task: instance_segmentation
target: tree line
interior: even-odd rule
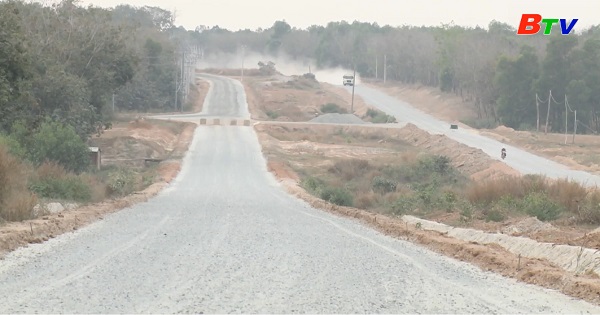
[[[171,12],[155,7],[136,7],[121,5],[111,9],[81,6],[74,0],[65,0],[52,5],[16,0],[0,2],[0,142],[10,147],[12,154],[38,165],[48,160],[60,162],[65,168],[74,171],[85,170],[87,163],[87,149],[85,142],[92,136],[110,127],[115,105],[119,111],[173,111],[184,106],[181,94],[184,89],[180,85],[176,93],[176,82],[182,83],[181,53],[190,49],[190,32],[174,26],[174,18]]]
[[[312,26],[305,29],[294,28],[284,21],[276,21],[269,29],[231,31],[218,27],[199,26],[194,30],[193,41],[206,49],[207,53],[237,53],[241,44],[256,52],[275,55],[283,54],[299,61],[313,60],[319,67],[336,67],[355,68],[362,78],[382,78],[385,58],[387,80],[394,80],[409,84],[422,84],[460,95],[466,103],[471,104],[478,115],[481,126],[502,124],[519,129],[536,129],[539,116],[543,128],[548,117],[548,123],[553,132],[573,128],[573,121],[565,122],[565,96],[569,105],[567,114],[572,117],[571,111],[577,110],[581,133],[600,131],[600,27],[596,26],[568,35],[538,35],[522,36],[516,35],[516,29],[507,24],[493,21],[486,28],[478,27],[471,28],[448,24],[432,27],[400,26],[402,27],[380,26],[375,23],[347,22],[332,22],[324,26]],[[561,34],[557,28],[552,34]],[[548,115],[548,101],[550,97],[550,110]]]
[[[45,5],[37,2],[9,1],[0,2],[0,131],[10,132],[14,121],[22,121],[32,130],[48,118],[74,128],[83,139],[104,128],[111,118],[114,98],[120,110],[176,109],[182,104],[175,104],[175,82],[180,73],[180,51],[186,47],[188,32],[173,25],[174,17],[169,11],[154,7],[135,7],[123,5],[110,9],[79,6],[75,0],[66,0],[53,5]]]
[[[272,55],[284,54],[294,60],[315,62],[317,66],[355,68],[362,78],[382,78],[385,71],[387,79],[410,84],[422,84],[460,95],[478,114],[477,124],[500,124],[519,129],[535,129],[540,119],[556,132],[573,127],[572,121],[565,123],[564,101],[568,98],[569,110],[577,110],[581,133],[600,131],[600,25],[568,35],[546,35],[517,36],[514,27],[493,20],[486,28],[471,28],[448,24],[432,27],[402,26],[398,27],[358,22],[331,22],[324,26],[311,26],[305,29],[291,27],[286,21],[277,21],[268,29],[231,31],[217,26],[210,27],[201,25],[192,31],[175,26],[173,13],[156,7],[135,7],[123,5],[110,9],[79,6],[75,0],[66,0],[50,6],[16,0],[0,2],[0,131],[9,132],[14,121],[26,121],[25,126],[36,129],[47,117],[73,127],[83,139],[106,127],[111,118],[113,98],[120,110],[152,110],[169,111],[181,108],[181,87],[177,88],[176,82],[181,80],[181,54],[190,47],[201,47],[204,54],[239,53],[241,49]]]

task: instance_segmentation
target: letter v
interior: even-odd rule
[[[578,21],[578,19],[573,19],[569,25],[567,27],[566,23],[566,19],[560,19],[562,36],[563,35],[568,35],[573,29],[575,25]]]

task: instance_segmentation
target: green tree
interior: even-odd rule
[[[571,53],[578,43],[578,38],[573,36],[562,36],[558,35],[551,38],[546,47],[546,55],[543,60],[539,80],[536,84],[536,91],[541,95],[549,95],[550,90],[555,101],[559,102],[563,102],[565,98],[567,88],[571,80],[569,74]],[[564,127],[564,119],[563,117],[564,111],[554,110],[550,110],[550,124],[556,127],[552,128],[557,131]]]
[[[515,59],[506,57],[502,57],[499,61],[497,66],[495,82],[497,86],[499,95],[498,101],[498,113],[501,119],[504,124],[513,128],[518,128],[524,123],[534,123],[536,115],[534,84],[539,75],[539,66],[538,59],[532,47],[528,46],[522,47],[520,55]]]
[[[86,169],[89,164],[88,154],[89,150],[87,146],[84,142],[77,134],[72,126],[62,124],[59,122],[49,120],[45,120],[40,126],[36,133],[32,137],[29,153],[31,161],[38,165],[48,161],[53,161],[63,166],[65,169],[76,172],[80,172]]]
[[[587,39],[584,43],[582,48],[574,50],[571,55],[569,76],[571,79],[566,89],[570,105],[581,113],[578,119],[583,121],[597,131],[600,126],[598,115],[599,115],[597,106],[600,99],[600,92],[597,87],[600,86],[600,39],[592,37]],[[580,129],[580,131],[585,131],[585,129]]]
[[[22,109],[15,102],[21,93],[23,86],[23,82],[30,77],[30,64],[27,51],[24,44],[25,40],[19,24],[19,18],[20,12],[16,4],[11,1],[0,3],[0,131],[5,131],[9,129],[11,123]]]

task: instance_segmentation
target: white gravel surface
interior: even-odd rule
[[[551,178],[568,178],[589,186],[600,186],[600,176],[594,175],[581,171],[572,170],[565,166],[553,161],[530,153],[515,147],[481,135],[474,130],[465,129],[451,130],[450,123],[442,121],[411,106],[407,103],[374,89],[359,85],[355,87],[355,94],[361,96],[367,104],[374,106],[388,114],[396,117],[398,121],[411,123],[422,129],[434,134],[442,134],[463,144],[480,149],[495,159],[500,160],[500,152],[503,147],[507,149],[507,158],[503,162],[524,174],[543,174]],[[351,88],[345,87],[350,93]]]
[[[249,127],[223,126],[202,126],[197,129],[192,146],[180,175],[170,188],[151,200],[116,213],[79,231],[13,252],[0,263],[0,313],[331,313],[600,313],[599,308],[552,291],[516,282],[425,250],[413,244],[388,237],[348,219],[340,218],[312,208],[305,203],[285,193],[267,170],[255,132]],[[210,109],[235,106],[231,101],[243,96],[243,90],[230,80],[210,77],[214,86]]]

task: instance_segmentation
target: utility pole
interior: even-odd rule
[[[353,82],[352,87],[352,94],[351,109],[351,113],[354,113],[353,109],[354,101],[354,94],[356,82],[356,64],[354,64]]]
[[[567,144],[568,140],[568,114],[567,101],[567,97],[565,93],[565,145]]]
[[[537,92],[536,95],[536,104],[537,122],[537,126],[536,131],[539,132],[540,128],[540,121],[539,104],[539,100]]]
[[[243,83],[244,75],[244,67],[245,51],[245,45],[242,45],[242,63],[241,76],[241,80]]]
[[[185,50],[182,51],[181,68],[181,83],[182,87],[184,87],[183,85],[185,81],[184,79],[185,63]],[[183,104],[185,99],[185,95],[184,98],[182,100],[180,108],[180,112],[183,112]]]
[[[376,64],[375,71],[376,73],[375,72],[376,76],[376,81],[378,78],[378,57],[376,54]]]
[[[384,55],[384,75],[383,73],[384,79],[383,77],[384,81],[384,85],[386,83],[387,77],[387,55]]]
[[[545,129],[545,133],[546,135],[548,131],[548,127],[550,112],[550,107],[552,98],[551,91],[550,89],[549,95],[548,106],[546,122]]]
[[[575,143],[575,138],[577,130],[577,110],[574,110],[574,117],[575,115],[574,122],[574,129],[572,143]]]

